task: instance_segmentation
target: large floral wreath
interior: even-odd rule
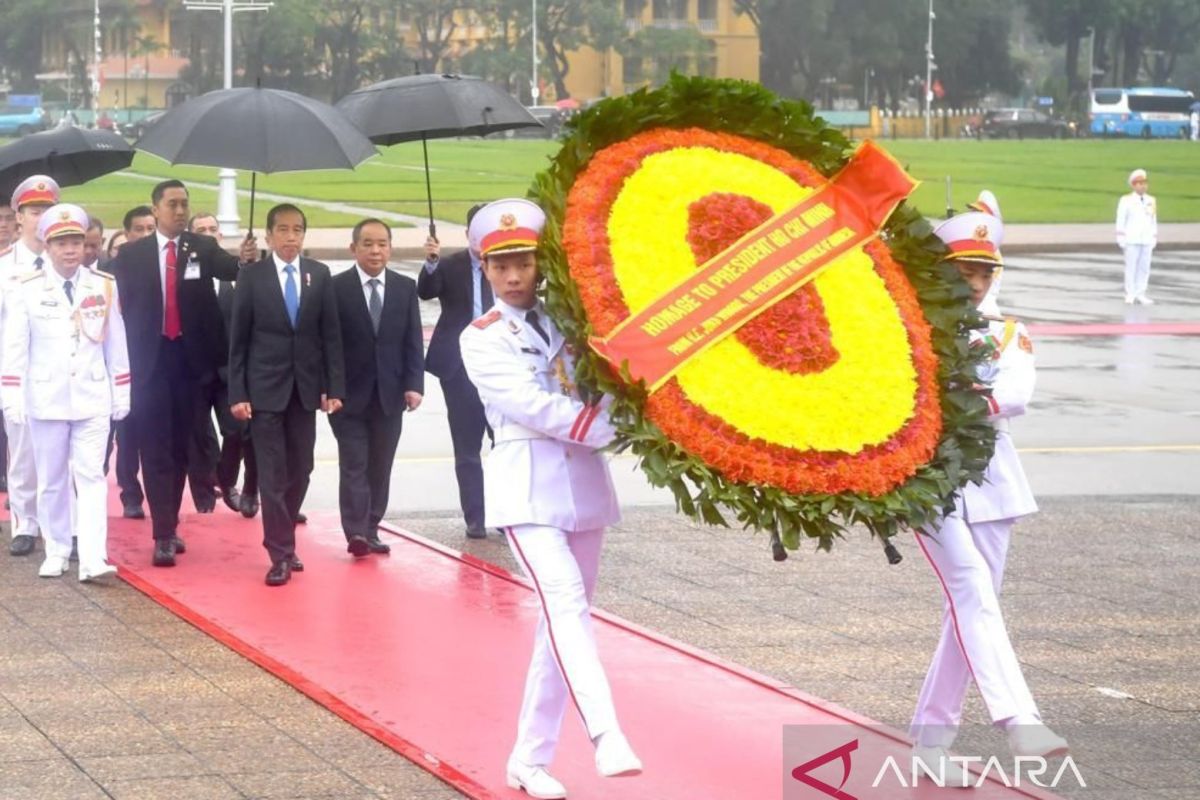
[[[807,104],[782,100],[756,84],[674,76],[665,87],[606,101],[576,117],[550,169],[538,176],[531,195],[548,213],[540,263],[546,278],[546,304],[578,353],[578,381],[613,395],[621,448],[632,448],[653,485],[670,487],[682,512],[711,524],[725,524],[728,510],[745,526],[768,531],[793,550],[804,535],[825,549],[855,523],[886,539],[903,527],[919,528],[953,506],[955,492],[969,480],[979,481],[995,442],[985,401],[974,387],[974,367],[983,354],[966,346],[966,331],[979,323],[956,272],[940,261],[941,247],[918,212],[902,204],[889,218],[883,232],[695,358],[654,391],[601,359],[587,342],[605,336],[725,248],[820,187],[848,160],[849,142],[815,117]]]

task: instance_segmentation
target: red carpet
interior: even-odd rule
[[[334,515],[315,513],[298,532],[298,552],[308,568],[284,588],[266,588],[260,520],[243,520],[220,505],[215,515],[188,515],[180,529],[190,547],[175,569],[151,568],[149,522],[112,518],[109,551],[123,578],[158,602],[473,798],[525,797],[504,787],[503,768],[512,738],[536,617],[535,596],[523,582],[495,567],[400,530],[391,531],[392,555],[351,561]],[[909,751],[900,736],[868,729],[869,720],[601,612],[597,631],[624,729],[648,768],[641,777],[600,779],[577,717],[569,709],[555,772],[575,798],[758,800],[783,796],[783,781],[793,768],[857,739],[859,743],[844,793],[822,792],[789,778],[789,798],[925,797],[938,790],[928,786],[915,791],[870,789],[886,753],[901,759]],[[789,753],[785,769],[781,725],[823,726],[805,733],[798,753]],[[971,795],[974,800],[1021,796],[1050,797],[990,782]],[[836,759],[811,773],[836,788],[841,780],[841,765]]]

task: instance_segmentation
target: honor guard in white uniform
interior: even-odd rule
[[[4,347],[0,394],[6,418],[26,423],[32,442],[39,477],[38,500],[47,555],[38,575],[57,578],[66,572],[72,545],[71,501],[73,485],[78,505],[79,580],[88,581],[116,573],[116,568],[106,564],[107,488],[103,465],[110,419],[121,420],[130,410],[130,378],[125,333],[115,281],[111,276],[82,266],[88,217],[80,207],[64,203],[47,209],[38,222],[38,235],[46,244],[46,268],[28,274],[7,293],[3,337]]]
[[[1012,528],[1017,520],[1038,510],[1009,431],[1009,419],[1024,414],[1033,393],[1035,378],[1033,347],[1025,326],[1013,319],[989,318],[987,330],[971,331],[971,346],[987,348],[988,360],[977,373],[980,388],[988,390],[989,419],[997,431],[995,450],[981,484],[968,484],[958,495],[955,511],[941,520],[936,529],[918,533],[916,539],[944,590],[945,606],[940,639],[920,694],[911,729],[915,745],[914,756],[929,765],[934,774],[943,769],[948,785],[964,785],[968,780],[959,762],[949,762],[945,749],[953,742],[960,723],[966,690],[973,679],[995,724],[1007,729],[1010,748],[1015,756],[1048,757],[1067,753],[1067,743],[1043,724],[1008,635],[998,600]],[[1002,265],[999,249],[1003,228],[997,216],[972,210],[946,221],[934,231],[950,250],[949,256],[969,285],[976,307],[986,299],[994,271]]]
[[[1157,211],[1155,198],[1147,193],[1148,183],[1146,170],[1136,169],[1128,176],[1128,183],[1132,190],[1119,199],[1116,218],[1116,234],[1118,244],[1123,251],[1125,264],[1124,281],[1125,304],[1134,304],[1152,305],[1154,301],[1147,296],[1152,254],[1157,242]]]
[[[573,355],[537,297],[536,247],[545,218],[539,207],[523,199],[492,202],[477,213],[467,231],[473,247],[482,255],[484,272],[493,290],[496,306],[466,328],[459,339],[464,365],[483,402],[487,419],[495,433],[495,446],[485,464],[485,513],[487,527],[503,527],[514,555],[536,590],[541,609],[517,730],[517,740],[507,765],[507,784],[537,798],[565,798],[565,788],[549,774],[567,702],[575,706],[594,745],[597,770],[606,777],[638,774],[642,766],[619,728],[610,688],[597,652],[590,613],[605,527],[619,521],[619,510],[605,455],[597,451],[612,441],[615,432],[607,416],[608,402],[588,402],[575,384]]]
[[[987,295],[978,306],[979,313],[986,316],[1000,316],[1001,312],[998,304],[998,298],[1003,277],[1003,266],[996,266],[993,271],[993,280]],[[1002,224],[1003,220],[999,204],[993,192],[987,189],[982,189],[976,200],[966,206],[968,210],[989,214]],[[1002,240],[1002,229],[996,233],[997,241]],[[1002,261],[1002,254],[997,249],[997,258]]]
[[[20,278],[29,273],[43,268],[46,261],[43,242],[37,238],[38,222],[45,210],[58,202],[60,190],[54,179],[44,175],[34,175],[21,182],[12,194],[11,203],[21,227],[21,238],[0,257],[0,292],[7,296]],[[27,555],[33,551],[39,531],[37,508],[38,483],[33,448],[26,425],[11,421],[6,415],[4,422],[8,439],[8,499],[13,518],[10,551],[11,555]],[[4,303],[0,303],[0,330],[5,314]]]

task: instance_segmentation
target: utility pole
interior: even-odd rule
[[[933,24],[935,17],[933,6],[933,0],[929,0],[928,23],[928,30],[926,48],[925,109],[925,138],[930,139],[932,134],[931,115],[931,108],[933,97],[932,75],[935,68],[933,49]]]
[[[538,66],[537,39],[538,35],[537,16],[537,0],[532,0],[532,24],[531,41],[532,57],[531,80],[531,105],[535,106],[538,105],[540,93],[538,83]]]
[[[93,126],[99,120],[100,107],[101,77],[100,73],[102,57],[102,35],[100,11],[100,0],[95,0],[94,9],[94,65],[92,77],[92,100]]]
[[[232,47],[233,15],[238,12],[270,10],[274,2],[266,2],[234,0],[185,0],[185,7],[189,10],[211,10],[224,12],[224,89],[232,89],[233,70]],[[240,222],[237,203],[236,171],[226,168],[220,170],[217,218],[223,236],[237,236],[240,232]]]

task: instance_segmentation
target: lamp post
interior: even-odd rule
[[[93,33],[94,43],[94,68],[91,87],[92,91],[92,102],[93,124],[96,124],[99,118],[101,82],[101,77],[100,73],[102,57],[102,35],[100,11],[100,0],[95,0],[94,9],[94,29]]]
[[[1091,98],[1093,93],[1095,70],[1095,44],[1096,30],[1094,26],[1088,28],[1089,36],[1089,66],[1087,82],[1087,97],[1085,103],[1085,109],[1090,108]]]
[[[538,105],[539,97],[540,93],[538,85],[538,65],[537,42],[538,31],[537,20],[537,0],[532,0],[531,56],[531,105],[535,106]]]
[[[929,0],[928,23],[928,28],[926,48],[925,109],[925,138],[931,138],[932,129],[931,120],[931,106],[933,97],[932,74],[935,68],[933,50],[933,24],[935,17],[933,6],[933,0]]]
[[[265,2],[234,0],[185,0],[184,6],[189,10],[211,10],[224,12],[224,89],[232,88],[233,67],[232,63],[232,23],[234,14],[239,12],[268,10],[273,6],[273,2]],[[240,232],[237,200],[236,171],[226,168],[219,171],[219,186],[217,218],[223,236],[236,236]]]

